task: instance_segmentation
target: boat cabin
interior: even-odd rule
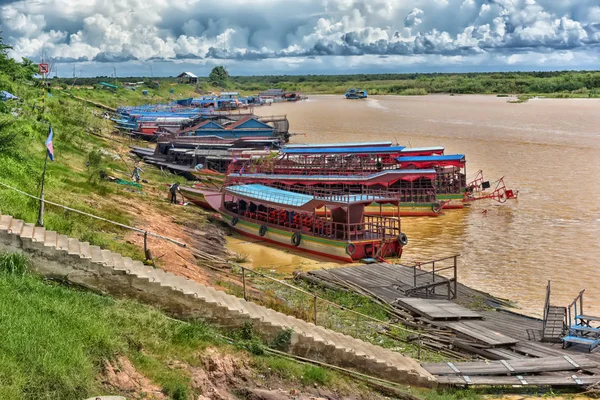
[[[396,203],[399,208],[399,201],[375,194],[365,195],[342,194],[334,195],[325,191],[306,194],[283,190],[259,184],[226,186],[223,190],[221,209],[234,229],[247,235],[261,238],[287,246],[346,261],[359,260],[366,257],[375,258],[395,257],[400,255],[406,240],[400,229],[400,219],[365,214],[365,206],[373,203],[382,204]]]
[[[406,169],[435,169],[436,173],[436,190],[437,194],[462,193],[467,189],[466,174],[466,162],[465,155],[461,154],[443,155],[421,156],[399,157],[397,160],[401,168]]]

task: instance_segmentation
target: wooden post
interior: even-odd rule
[[[314,316],[314,324],[317,325],[317,297],[315,294],[313,298]]]
[[[453,264],[454,262],[454,284],[453,282],[454,288],[454,297],[452,298],[456,299],[458,297],[457,290],[457,257],[455,254]]]
[[[149,259],[147,243],[147,231],[145,231],[144,234],[144,253],[146,261],[150,260]]]
[[[244,300],[248,301],[247,297],[246,288],[246,282],[245,269],[246,268],[242,267],[242,274],[243,286],[243,290]]]
[[[44,190],[45,182],[45,174],[46,174],[48,158],[49,158],[48,149],[46,152],[46,156],[41,182],[41,187],[40,200],[38,216],[37,225],[41,227],[45,226],[44,225],[44,207],[45,203],[44,200],[45,194]]]
[[[418,350],[417,359],[420,360],[421,360],[421,330],[419,327],[418,334],[418,338],[417,342]]]

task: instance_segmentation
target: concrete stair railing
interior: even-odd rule
[[[30,257],[37,272],[45,276],[67,280],[94,290],[108,293],[112,295],[132,297],[161,309],[178,317],[188,319],[200,318],[218,326],[234,328],[243,326],[247,322],[252,323],[255,331],[266,340],[272,340],[286,330],[292,329],[290,353],[358,371],[365,374],[400,383],[429,387],[436,385],[435,378],[420,366],[416,360],[351,337],[275,311],[162,270],[147,266],[142,263],[90,244],[29,224],[6,215],[0,215],[0,249],[26,252]]]

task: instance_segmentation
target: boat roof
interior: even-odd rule
[[[361,147],[338,147],[316,148],[284,148],[280,150],[285,154],[298,154],[302,155],[321,154],[391,154],[400,153],[404,146],[382,146],[372,147],[365,146]]]
[[[415,170],[388,170],[370,174],[332,175],[309,175],[287,174],[245,173],[241,175],[233,174],[229,175],[236,180],[256,180],[286,182],[300,182],[304,184],[317,184],[325,182],[333,183],[337,182],[341,183],[360,182],[366,185],[392,183],[401,180],[413,181],[422,177],[433,179],[436,177],[436,170],[432,169],[419,169]]]
[[[465,155],[461,154],[456,154],[454,155],[440,155],[420,156],[400,157],[396,159],[402,167],[413,165],[419,168],[430,168],[434,166],[452,166],[460,168],[466,163]]]
[[[459,161],[465,158],[465,154],[455,154],[453,155],[443,155],[421,156],[400,157],[396,159],[401,162],[420,162],[451,161]]]
[[[442,146],[432,146],[430,147],[422,147],[406,148],[401,151],[403,153],[425,152],[442,152],[446,149]]]
[[[251,200],[256,200],[263,203],[269,203],[274,205],[305,210],[312,210],[326,206],[348,206],[352,204],[366,204],[378,201],[389,201],[393,199],[369,195],[348,195],[316,196],[283,190],[259,184],[248,184],[244,185],[235,185],[224,187],[225,192]]]
[[[296,144],[289,144],[284,147],[288,149],[305,148],[303,149],[312,148],[330,148],[339,147],[343,148],[352,147],[386,147],[392,145],[392,141],[376,141],[372,142],[354,142],[332,143],[318,143]]]

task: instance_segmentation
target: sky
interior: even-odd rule
[[[19,61],[23,56],[38,61],[43,57],[52,61],[60,77],[110,75],[116,70],[118,76],[174,76],[186,70],[205,76],[216,65],[226,65],[231,75],[327,74],[427,72],[451,72],[531,70],[599,69],[600,57],[600,0],[230,0],[218,1],[196,0],[0,0],[0,28],[5,42],[13,46],[10,55]]]

